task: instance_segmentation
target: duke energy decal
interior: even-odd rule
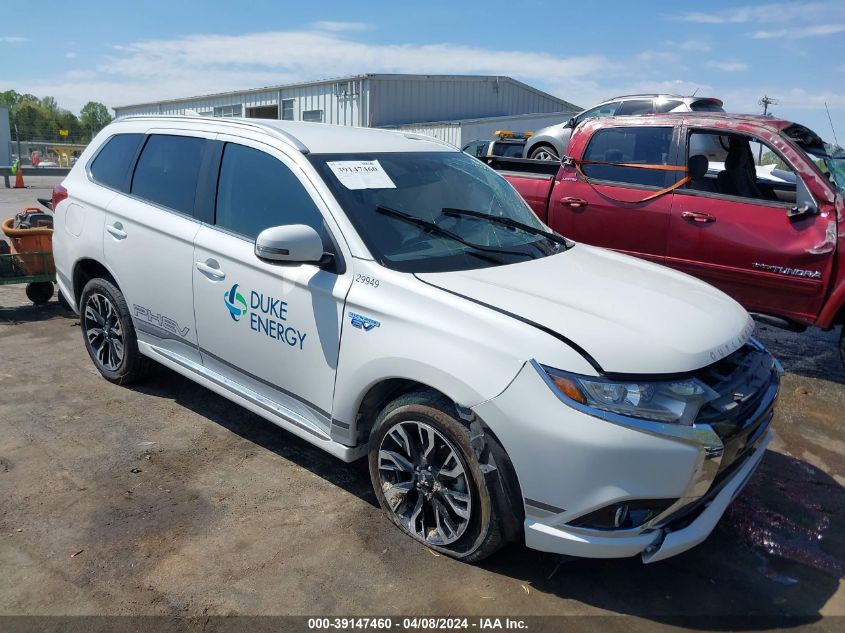
[[[239,288],[239,284],[235,283],[224,295],[224,303],[233,321],[239,322],[244,316],[248,316],[249,327],[254,332],[287,344],[291,347],[302,350],[307,333],[303,332],[289,324],[287,312],[288,305],[285,301],[254,291],[248,293],[249,303]]]

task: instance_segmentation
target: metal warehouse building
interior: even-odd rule
[[[549,122],[564,120],[580,109],[572,104],[508,77],[499,76],[377,74],[364,74],[355,76],[116,107],[115,112],[117,117],[139,114],[183,114],[190,109],[204,116],[229,117],[248,117],[321,122],[343,125],[371,127],[404,127],[410,124],[427,124],[430,130],[425,132],[425,126],[408,126],[444,139],[456,144],[461,144],[462,122],[498,117],[497,125],[506,126],[510,117],[521,115],[548,115],[556,113]],[[444,122],[436,129],[432,122]]]

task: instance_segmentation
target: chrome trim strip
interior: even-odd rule
[[[330,414],[300,396],[243,369],[218,356],[206,349],[200,346],[198,349],[201,354],[207,356],[217,362],[253,380],[279,392],[290,398],[298,401],[302,404],[308,407],[321,416],[326,419],[328,427],[331,418]]]
[[[150,344],[151,349],[156,353],[222,387],[235,394],[248,400],[254,404],[296,426],[323,441],[332,441],[330,437],[297,413],[223,376],[218,373],[170,351]]]

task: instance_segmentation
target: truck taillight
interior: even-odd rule
[[[68,193],[67,189],[60,184],[54,186],[51,199],[52,209],[55,211],[59,203],[64,200],[68,197]]]

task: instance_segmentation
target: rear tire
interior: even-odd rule
[[[555,161],[559,161],[561,160],[556,151],[552,146],[543,144],[532,148],[529,158],[534,160]]]
[[[109,280],[102,278],[93,278],[84,286],[79,303],[80,323],[86,348],[94,364],[105,379],[116,384],[127,384],[143,378],[149,373],[150,361],[141,355],[138,348],[137,338],[127,304],[121,291]]]
[[[506,530],[503,522],[510,509],[498,493],[500,471],[480,464],[472,442],[468,425],[459,419],[454,404],[442,395],[432,391],[417,391],[400,397],[386,406],[376,420],[369,442],[369,466],[372,484],[380,504],[392,522],[412,538],[439,552],[466,562],[476,562],[492,554],[506,542]]]

